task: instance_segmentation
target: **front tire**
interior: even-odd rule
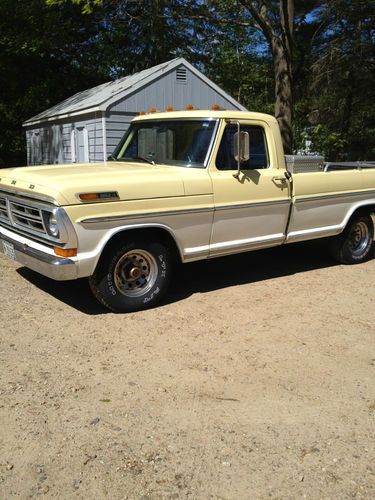
[[[99,263],[94,273],[89,279],[91,290],[99,301],[113,312],[132,312],[146,309],[157,305],[165,294],[170,283],[172,260],[169,248],[164,243],[148,241],[141,238],[137,238],[132,241],[118,243],[106,250]]]
[[[374,231],[374,226],[371,217],[368,215],[357,215],[352,218],[342,234],[334,238],[331,243],[331,253],[335,259],[344,264],[355,264],[364,262],[370,258],[373,245]]]

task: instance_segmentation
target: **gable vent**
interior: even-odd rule
[[[180,83],[186,83],[187,81],[187,70],[184,68],[178,68],[176,71],[176,81]]]

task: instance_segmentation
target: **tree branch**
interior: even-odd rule
[[[268,41],[272,46],[272,40],[275,36],[272,24],[268,17],[267,13],[267,9],[264,0],[259,1],[258,6],[258,11],[257,9],[252,1],[246,0],[239,0],[241,4],[252,16],[261,29],[261,30]]]
[[[217,24],[234,24],[238,26],[246,27],[250,27],[261,30],[261,28],[255,24],[251,22],[240,21],[233,19],[221,19],[210,16],[198,15],[181,15],[177,16],[171,15],[157,15],[157,17],[167,19],[173,19],[182,18],[186,19],[206,21],[211,22]],[[144,19],[140,15],[139,19]]]
[[[293,46],[294,24],[294,0],[281,0],[280,5],[280,12],[281,30],[285,38],[287,46],[288,51],[291,52]]]

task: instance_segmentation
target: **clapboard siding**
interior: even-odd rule
[[[176,80],[177,70],[173,70],[168,73],[160,77],[147,86],[138,90],[124,100],[118,102],[111,107],[111,111],[122,112],[124,113],[136,110],[146,112],[149,108],[154,107],[162,111],[168,106],[172,106],[177,110],[183,110],[186,106],[190,104],[199,109],[209,109],[214,103],[225,109],[238,109],[220,94],[201,79],[187,69],[186,72],[186,83],[180,83]]]
[[[107,150],[108,155],[114,152],[114,151],[130,124],[130,123],[134,116],[134,114],[119,114],[113,113],[106,117],[106,123]]]
[[[223,109],[244,110],[244,108],[214,84],[182,58],[178,58],[126,78],[84,91],[79,102],[81,109],[88,109],[95,103],[95,110],[80,113],[76,95],[64,101],[65,105],[57,105],[58,111],[56,116],[56,106],[25,122],[28,165],[55,163],[71,163],[75,157],[75,161],[86,159],[91,162],[102,162],[112,153],[128,128],[132,119],[140,112],[147,111],[152,107],[162,111],[169,105],[176,110],[186,109],[187,104],[199,109],[209,109],[215,103]],[[74,131],[75,148],[72,153],[72,131]],[[103,138],[103,120],[105,124],[105,138]],[[66,117],[69,113],[74,116]],[[107,100],[103,100],[104,94]]]
[[[82,128],[87,129],[88,139],[89,162],[94,162],[103,161],[104,157],[103,152],[103,140],[102,119],[98,117],[86,117],[88,118],[72,122],[67,120],[32,129],[26,130],[28,164],[31,165],[61,163],[72,163],[72,153],[71,149],[72,139],[72,131]]]

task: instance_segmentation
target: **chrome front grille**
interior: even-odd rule
[[[9,218],[7,206],[7,201],[5,195],[0,194],[0,223],[1,221],[8,222],[9,220]]]
[[[40,198],[35,195],[29,195],[17,192],[13,192],[9,189],[2,188],[0,191],[0,235],[4,229],[3,235],[7,235],[7,230],[50,246],[63,246],[70,243],[72,249],[77,247],[77,238],[73,226],[64,209],[51,199],[51,201],[45,198]],[[57,227],[57,232],[50,229],[50,223],[51,217],[53,215],[54,223]]]
[[[50,213],[54,211],[54,206],[41,201],[28,198],[22,196],[14,195],[10,192],[0,191],[0,225],[6,228],[12,229],[19,233],[27,235],[43,241],[48,240],[53,241],[57,240],[48,233],[46,225]]]
[[[44,223],[42,211],[41,209],[22,203],[13,201],[9,201],[9,212],[10,218],[13,222],[16,227],[22,228],[28,231],[34,232],[35,231],[44,234],[48,234]]]

